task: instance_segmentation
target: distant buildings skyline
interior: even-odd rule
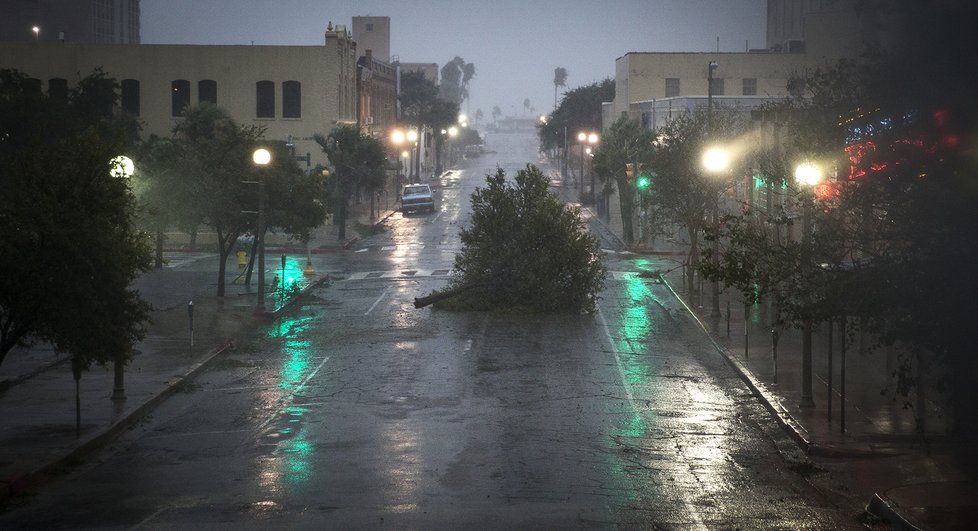
[[[0,42],[29,42],[33,41],[52,42],[134,44],[140,43],[140,0],[0,0],[0,12],[4,13],[0,20]]]

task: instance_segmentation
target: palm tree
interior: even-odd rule
[[[523,104],[525,110],[530,111],[532,107],[531,102],[529,98],[525,98]]]
[[[558,87],[566,86],[566,82],[568,74],[567,70],[562,67],[556,67],[554,73],[555,97],[554,109],[556,109],[558,105]]]
[[[494,127],[496,126],[497,118],[501,116],[502,112],[499,106],[494,106],[492,110],[493,122]]]

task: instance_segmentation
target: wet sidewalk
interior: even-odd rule
[[[124,399],[114,401],[114,366],[94,366],[83,374],[78,387],[81,420],[76,432],[75,386],[68,355],[59,355],[45,345],[10,351],[0,370],[0,503],[12,496],[30,493],[36,484],[62,473],[127,429],[164,400],[192,384],[193,377],[229,349],[251,337],[263,323],[288,310],[308,290],[329,281],[327,272],[331,255],[357,241],[356,225],[369,226],[394,214],[390,208],[376,209],[371,217],[368,205],[357,205],[347,225],[346,240],[339,240],[337,225],[326,224],[315,231],[307,247],[282,238],[268,237],[266,248],[266,302],[263,310],[257,306],[257,275],[245,286],[233,255],[228,259],[224,298],[216,297],[218,261],[216,254],[204,252],[168,252],[172,265],[140,276],[135,285],[154,307],[146,338],[134,347],[135,355],[124,373]],[[189,302],[193,301],[193,333],[191,333]],[[279,257],[286,256],[284,269]]]

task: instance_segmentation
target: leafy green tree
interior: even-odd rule
[[[614,99],[615,87],[614,81],[609,79],[576,88],[566,92],[559,105],[545,125],[541,124],[537,131],[540,139],[540,148],[545,151],[564,147],[565,138],[575,138],[578,131],[586,130],[593,131],[600,131],[602,126],[601,103]]]
[[[655,175],[650,196],[651,203],[667,220],[686,228],[690,242],[689,261],[692,267],[688,270],[690,286],[693,280],[692,276],[699,266],[700,255],[699,242],[700,235],[708,225],[708,220],[721,192],[731,185],[732,176],[742,174],[742,169],[737,167],[730,168],[722,175],[710,175],[702,166],[703,153],[711,146],[729,144],[740,134],[741,126],[736,121],[725,119],[723,114],[718,114],[711,119],[707,114],[698,112],[678,117],[657,130],[655,147],[650,163]],[[736,164],[745,164],[744,159],[733,158]]]
[[[924,4],[890,3],[864,15],[880,15],[894,31],[887,46],[876,49],[861,63],[842,63],[816,72],[797,84],[799,97],[781,109],[785,124],[784,157],[810,157],[829,168],[828,192],[818,204],[811,260],[829,264],[784,290],[815,294],[807,312],[812,318],[846,315],[885,344],[901,343],[913,353],[897,371],[899,390],[917,390],[917,419],[923,421],[924,385],[934,364],[948,390],[953,430],[973,436],[978,426],[978,389],[972,379],[978,368],[971,335],[978,321],[970,309],[977,287],[978,249],[971,242],[978,228],[973,209],[978,199],[974,178],[978,171],[972,147],[978,115],[970,80],[978,74],[976,64],[952,60],[954,53],[936,59],[931,50],[968,50],[978,45],[975,33],[967,28],[974,9],[961,3]],[[742,241],[734,238],[723,256],[732,266],[722,273],[727,277],[763,277],[779,265],[762,263],[768,258],[757,250],[763,243],[756,228]],[[768,252],[790,251],[791,243],[771,247]],[[783,262],[804,264],[804,260],[788,255]],[[774,157],[774,167],[788,165]]]
[[[636,202],[636,176],[628,177],[626,173],[626,164],[636,164],[651,168],[651,163],[654,152],[653,143],[655,137],[653,131],[643,128],[638,121],[623,117],[616,121],[603,136],[594,154],[594,172],[605,182],[617,186],[623,225],[623,237],[626,243],[630,244],[634,242],[633,209]],[[611,192],[610,187],[606,192]]]
[[[439,89],[434,82],[426,78],[422,72],[415,71],[403,73],[401,79],[401,93],[399,97],[401,104],[403,117],[408,123],[419,126],[424,123],[424,118],[438,99]]]
[[[360,186],[371,188],[384,181],[384,173],[385,157],[383,145],[376,139],[363,133],[359,128],[352,126],[341,126],[334,129],[329,136],[315,135],[315,140],[322,148],[334,169],[330,172],[330,182],[326,185],[331,189],[335,204],[332,211],[338,214],[339,232],[338,239],[345,240],[345,226],[347,215],[347,205],[356,189]]]
[[[224,297],[226,262],[239,236],[252,227],[253,217],[243,212],[257,210],[258,192],[255,185],[245,185],[241,181],[257,181],[268,176],[257,173],[268,169],[259,169],[252,163],[252,155],[262,135],[262,128],[237,125],[225,110],[212,104],[206,103],[186,109],[183,119],[174,127],[174,137],[184,154],[182,172],[183,181],[194,188],[197,199],[189,215],[214,229],[217,236],[219,263],[217,296]]]
[[[454,276],[450,288],[462,291],[451,299],[452,306],[457,308],[558,313],[593,312],[599,292],[602,288],[605,270],[598,257],[599,248],[596,238],[587,231],[577,209],[569,207],[548,189],[549,180],[538,168],[529,165],[517,173],[513,183],[507,183],[505,172],[500,168],[495,175],[487,176],[486,187],[477,189],[472,196],[472,215],[470,227],[461,231],[462,251],[455,257]]]
[[[62,351],[71,353],[75,382],[92,363],[124,362],[132,356],[132,345],[144,336],[149,307],[129,285],[138,274],[149,269],[151,255],[144,236],[136,229],[134,199],[128,178],[112,176],[112,159],[128,150],[134,127],[105,115],[106,107],[88,102],[114,102],[115,83],[98,72],[84,79],[66,100],[57,100],[35,91],[20,72],[0,71],[0,214],[0,342],[0,363],[13,347],[46,340]]]
[[[165,233],[168,227],[182,224],[186,227],[186,219],[195,219],[193,207],[198,201],[199,196],[196,192],[196,182],[184,179],[181,172],[184,160],[181,146],[171,138],[163,138],[153,135],[139,147],[135,161],[138,170],[134,177],[134,190],[139,201],[140,224],[154,235],[154,267],[159,268],[164,266],[163,253]]]

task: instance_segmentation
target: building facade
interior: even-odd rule
[[[143,124],[143,135],[169,136],[187,106],[209,101],[223,108],[241,125],[259,125],[265,128],[265,139],[291,142],[296,155],[309,168],[326,162],[321,147],[312,139],[315,134],[326,134],[339,124],[357,123],[356,46],[343,25],[326,31],[324,46],[129,45],[79,44],[50,42],[0,44],[0,68],[19,70],[38,80],[45,93],[76,85],[79,80],[99,68],[122,85],[118,111],[135,115]]]
[[[864,20],[857,13],[854,0],[769,0],[767,12],[767,48],[740,53],[628,53],[616,60],[616,92],[610,115],[612,121],[623,115],[639,118],[642,113],[641,102],[650,102],[668,98],[718,96],[782,98],[788,96],[788,82],[792,77],[805,75],[811,69],[829,64],[845,57],[855,57],[862,49]],[[710,72],[710,63],[717,66]]]
[[[140,0],[0,0],[0,42],[46,42],[136,44],[140,42]]]
[[[397,73],[394,65],[374,58],[370,49],[357,60],[358,71],[357,82],[358,108],[358,122],[365,133],[375,137],[382,137],[388,129],[395,125],[397,118]]]
[[[390,45],[390,17],[384,16],[353,16],[352,21],[352,36],[358,47],[360,55],[364,56],[369,51],[373,58],[378,61],[391,62]]]

